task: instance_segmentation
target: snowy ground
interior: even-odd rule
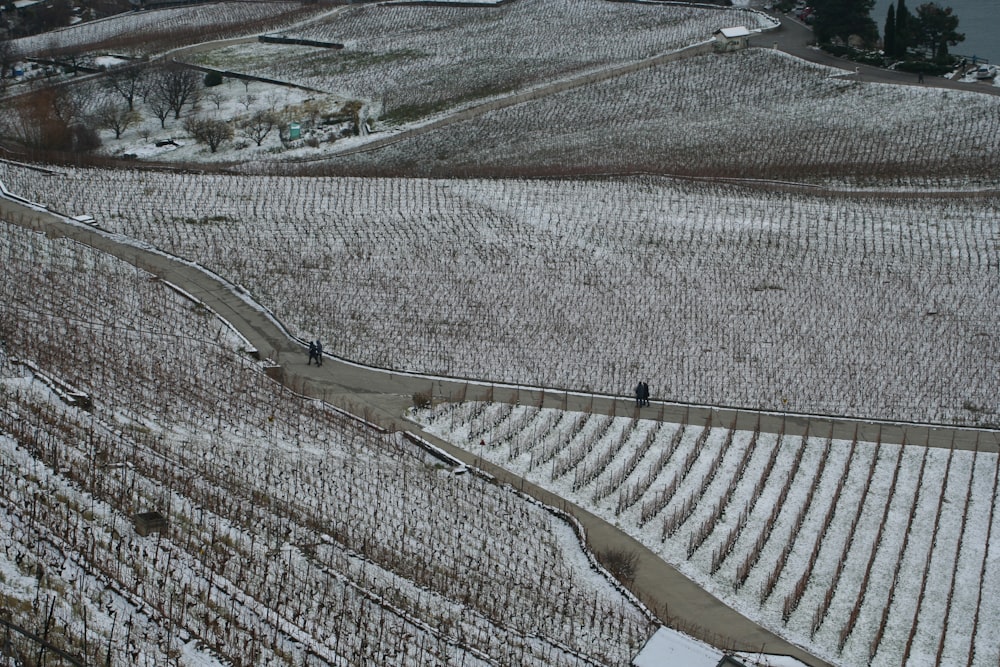
[[[280,111],[282,129],[316,115],[302,110],[300,103],[311,96],[323,110],[332,110],[346,100],[359,100],[364,106],[363,117],[384,130],[388,112],[398,124],[540,82],[646,57],[707,39],[720,21],[762,27],[772,23],[760,13],[739,9],[608,2],[601,0],[571,3],[526,0],[495,7],[357,5],[318,11],[310,6],[244,2],[130,13],[15,42],[18,52],[28,55],[63,50],[88,66],[109,65],[109,55],[154,56],[171,47],[170,58],[295,84],[317,92],[303,94],[303,88],[275,87],[257,81],[241,95],[218,89],[202,90],[202,101],[184,110],[185,117],[200,115],[229,121],[235,126],[253,111],[266,108]],[[141,95],[136,108],[145,120],[129,127],[121,140],[104,131],[105,154],[171,161],[244,161],[313,158],[330,151],[341,127],[308,132],[292,151],[278,142],[276,130],[261,148],[238,136],[216,153],[198,145],[181,130],[181,118],[161,129]],[[223,36],[270,32],[267,27],[278,27],[281,35],[346,44],[339,49],[247,42],[213,48],[211,40]],[[90,109],[109,98],[100,91],[101,77],[60,77]],[[200,40],[208,43],[189,52],[175,47]],[[356,145],[356,139],[337,142],[338,152]],[[167,35],[156,33],[168,22],[174,31]],[[578,36],[565,40],[567,32]]]
[[[383,433],[317,402],[303,400],[265,378],[260,364],[240,353],[241,340],[205,309],[135,269],[79,246],[6,226],[0,240],[0,332],[0,604],[7,620],[99,665],[136,665],[293,664],[297,665],[452,664],[621,665],[639,650],[654,628],[645,612],[595,567],[565,519],[515,493],[440,462],[396,435]],[[40,378],[44,374],[91,396],[93,410],[67,405]],[[165,531],[142,537],[133,525],[133,514],[158,510],[169,522]],[[11,650],[36,653],[38,647],[15,633]]]
[[[478,101],[662,53],[707,39],[720,21],[764,29],[767,21],[757,12],[594,0],[569,4],[523,0],[494,8],[362,5],[339,7],[280,30],[283,35],[345,44],[339,49],[246,42],[181,52],[180,59],[215,68],[268,78],[314,89],[228,80],[222,87],[201,89],[201,100],[161,127],[142,98],[137,107],[144,120],[128,128],[121,139],[103,130],[104,154],[177,162],[241,163],[248,170],[308,169],[331,173],[405,173],[416,176],[627,173],[641,172],[803,181],[839,187],[973,190],[996,187],[1000,98],[967,92],[867,83],[837,77],[842,71],[813,65],[770,50],[684,59],[505,108],[367,153],[343,154]],[[343,136],[344,126],[305,131],[300,143],[281,143],[277,127],[260,146],[239,131],[214,154],[183,131],[183,119],[196,116],[229,121],[235,128],[255,111],[277,110],[283,132],[294,121],[306,127],[317,114],[305,102],[324,113],[337,111],[345,102],[357,100],[376,132],[368,137]],[[93,106],[108,99],[95,79],[71,86]],[[146,12],[101,23],[104,33],[127,32]],[[237,3],[236,14],[249,12],[256,3]]]
[[[49,176],[3,163],[0,178],[13,191],[196,260],[246,286],[300,334],[332,339],[335,353],[382,366],[625,393],[639,376],[651,378],[656,396],[775,409],[965,423],[997,423],[998,202],[965,191],[996,187],[999,115],[993,97],[840,82],[821,69],[761,52],[664,67],[498,112],[364,157],[341,158],[339,168],[412,170],[636,168],[810,180],[859,187],[950,188],[962,195],[903,199],[871,193],[817,196],[640,178],[605,181],[454,181],[245,177],[67,169]],[[466,475],[456,476],[401,441],[272,390],[221,326],[133,272],[35,237],[4,232],[0,308],[0,456],[2,467],[0,595],[21,622],[39,632],[49,609],[70,644],[89,636],[96,663],[110,644],[116,664],[222,664],[235,656],[261,662],[442,664],[451,661],[533,664],[620,663],[649,637],[649,621],[590,566],[567,527],[548,513]],[[1000,646],[985,627],[1000,611],[989,594],[1000,582],[995,548],[996,455],[769,437],[556,414],[463,406],[441,408],[434,425],[461,445],[489,441],[487,456],[615,521],[735,607],[838,664],[997,664]],[[261,157],[309,157],[364,141],[350,138],[280,153],[275,134],[258,150],[237,140],[215,155],[148,118],[116,141],[104,133],[108,153],[150,156],[156,139],[178,139],[164,159],[262,163]],[[187,112],[230,120],[256,109],[299,107],[306,95],[287,87],[229,82]],[[404,59],[364,56],[341,74],[359,80],[323,103],[378,94]],[[22,357],[100,397],[95,415],[64,407],[12,358]],[[172,530],[166,539],[136,537],[131,514],[166,507]],[[314,69],[276,71],[336,91],[322,57]],[[388,105],[455,103],[455,92],[407,93]],[[573,72],[588,42],[567,40],[567,62],[538,65]],[[243,46],[247,68],[264,74],[271,49]],[[355,24],[377,34],[367,6],[356,8]],[[493,577],[496,563],[516,563],[514,579]],[[489,92],[511,85],[488,77]],[[431,545],[450,546],[442,561]]]
[[[663,424],[654,420],[569,413],[535,407],[477,403],[445,404],[413,414],[430,431],[565,498],[617,525],[740,612],[835,665],[961,664],[994,665],[1000,656],[1000,639],[988,629],[1000,612],[1000,603],[988,593],[999,585],[997,454],[831,440],[818,433],[806,438],[732,431],[719,426]]]
[[[1000,128],[1000,97],[940,89],[853,82],[839,77],[843,71],[807,63],[773,50],[753,50],[742,53],[689,58],[494,111],[372,152],[337,158],[327,163],[332,173],[402,172],[414,175],[545,173],[549,174],[660,173],[805,182],[857,188],[955,189],[961,191],[997,187]]]
[[[1000,224],[994,197],[897,198],[873,195],[814,196],[650,178],[599,180],[465,180],[284,178],[72,169],[44,176],[34,171],[0,163],[0,178],[11,191],[69,214],[92,214],[100,224],[202,264],[246,288],[302,338],[322,337],[341,356],[380,367],[627,395],[639,377],[649,380],[655,397],[702,403],[875,418],[979,424],[1000,422],[996,400],[1000,286],[997,276]]]
[[[773,25],[773,21],[759,12],[698,6],[608,2],[604,0],[520,0],[496,7],[420,6],[373,4],[353,5],[328,20],[281,32],[285,36],[342,44],[343,50],[296,46],[243,44],[197,54],[194,63],[231,68],[229,63],[238,63],[238,71],[297,83],[343,96],[362,99],[399,123],[468,101],[613,64],[637,60],[708,40],[721,23],[759,28]]]
[[[167,118],[163,127],[158,119],[146,113],[135,127],[129,128],[119,140],[110,129],[101,132],[103,147],[97,152],[118,157],[132,156],[137,159],[187,163],[213,162],[252,161],[260,157],[290,159],[315,155],[319,151],[333,147],[334,141],[353,143],[355,138],[340,136],[347,127],[342,124],[330,127],[314,135],[321,146],[311,147],[305,144],[308,132],[298,141],[287,141],[287,125],[308,117],[308,108],[312,105],[328,113],[340,112],[346,100],[330,95],[324,95],[298,88],[255,81],[243,81],[227,78],[222,85],[204,89],[196,108],[184,115],[196,115],[203,118],[224,120],[234,126],[234,136],[213,153],[208,146],[197,142],[183,127],[183,119]],[[275,114],[280,120],[258,145],[255,140],[238,129],[240,122],[261,111]]]
[[[218,38],[224,36],[247,34],[273,24],[283,24],[290,20],[304,18],[301,6],[295,3],[250,1],[238,1],[207,3],[153,10],[131,11],[94,21],[89,21],[37,35],[12,40],[13,49],[24,56],[41,57],[54,52],[76,52],[93,56],[112,45],[116,53],[126,53],[132,57],[155,56],[160,51],[184,42],[186,36],[196,35],[199,41]],[[308,13],[315,13],[317,9],[308,9]]]

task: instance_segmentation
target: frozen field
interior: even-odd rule
[[[994,592],[1000,584],[997,496],[998,458],[992,453],[833,440],[817,433],[804,438],[731,430],[722,425],[660,423],[654,420],[573,413],[535,407],[472,402],[442,405],[413,414],[415,419],[440,436],[569,500],[619,526],[732,607],[834,665],[995,665],[1000,657],[1000,639],[991,628],[1000,611]]]
[[[561,665],[622,665],[634,654],[655,628],[645,613],[596,570],[567,522],[512,491],[443,465],[397,435],[386,434],[321,404],[291,394],[264,376],[261,365],[240,352],[244,343],[209,312],[142,272],[82,247],[4,225],[0,242],[0,442],[0,603],[5,619],[94,665]],[[169,522],[164,531],[143,536],[133,527],[133,515],[156,510]],[[4,654],[37,655],[38,645],[5,631]],[[90,410],[60,400],[81,393],[93,400]]]
[[[0,178],[11,191],[69,214],[93,214],[101,224],[202,264],[248,289],[298,335],[330,341],[330,351],[354,360],[389,368],[627,395],[638,379],[647,379],[656,398],[777,410],[976,425],[997,423],[1000,219],[995,196],[902,198],[865,193],[825,197],[651,178],[559,181],[284,178],[69,169],[48,176],[4,163]]]

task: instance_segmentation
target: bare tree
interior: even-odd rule
[[[55,100],[56,90],[52,88],[45,88],[14,100],[11,108],[13,112],[9,126],[6,131],[13,135],[18,141],[29,147],[46,149],[65,150],[71,146],[71,132],[68,125],[55,111],[57,104]]]
[[[364,105],[359,101],[354,100],[346,103],[342,106],[342,111],[351,114],[354,135],[361,135],[361,111]]]
[[[128,111],[134,111],[134,104],[136,97],[144,95],[148,84],[145,67],[136,65],[130,65],[111,70],[107,75],[105,82],[107,89],[121,96],[128,106]]]
[[[250,109],[257,100],[256,96],[252,94],[247,94],[240,100],[242,105],[244,106],[247,111],[251,110]]]
[[[272,112],[277,113],[279,104],[283,103],[283,98],[276,93],[272,92],[266,95],[264,99],[264,103],[267,109]]]
[[[84,118],[84,110],[86,103],[86,94],[77,87],[64,87],[54,89],[51,99],[52,110],[56,118],[67,126],[82,122]]]
[[[141,118],[138,113],[114,102],[108,99],[98,107],[94,115],[94,119],[98,127],[115,131],[115,138],[119,139],[124,131],[129,127],[137,123]]]
[[[79,67],[85,60],[85,54],[75,47],[59,47],[42,54],[55,63],[72,73],[74,77],[79,75]]]
[[[207,144],[211,152],[215,153],[220,145],[233,137],[233,130],[230,124],[222,120],[197,117],[188,117],[184,123],[184,129],[192,135],[198,142]]]
[[[171,105],[158,89],[153,89],[146,98],[146,102],[147,106],[154,116],[160,120],[161,125],[161,129],[165,128],[165,121],[171,112]]]
[[[3,86],[8,75],[13,76],[13,72],[14,66],[20,58],[20,54],[17,48],[11,40],[4,39],[0,41],[0,86]]]
[[[100,146],[100,136],[87,124],[82,111],[82,98],[64,88],[43,88],[19,99],[13,107],[14,115],[10,129],[16,138],[27,146],[49,150],[64,150],[87,151]]]
[[[177,64],[169,64],[160,68],[153,80],[151,85],[152,91],[168,104],[168,108],[174,113],[175,119],[179,119],[182,110],[185,105],[197,101],[201,83],[201,78],[196,71]]]
[[[219,91],[214,89],[209,89],[203,96],[215,105],[217,110],[221,109],[221,104],[226,97]]]
[[[248,117],[240,120],[238,124],[240,135],[255,142],[257,146],[260,146],[266,138],[277,126],[279,122],[278,115],[273,112],[264,110],[258,110]]]

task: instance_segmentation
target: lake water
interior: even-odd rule
[[[966,40],[949,49],[952,53],[969,57],[976,56],[987,59],[994,64],[1000,63],[1000,0],[939,0],[935,3],[943,7],[951,7],[959,19],[958,32],[965,34]],[[894,4],[894,0],[876,0],[871,16],[878,27],[881,34],[884,29],[889,5]],[[906,0],[906,5],[911,13],[916,14],[917,7],[930,0]]]

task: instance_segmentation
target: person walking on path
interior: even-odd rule
[[[316,343],[310,340],[308,347],[308,358],[307,365],[311,365],[313,360],[317,360],[317,365],[319,365],[317,354],[317,350]]]
[[[643,384],[640,380],[635,389],[636,403],[636,407],[642,407],[643,401]]]
[[[647,383],[644,381],[640,383],[642,396],[642,406],[649,406],[649,388]]]
[[[323,346],[318,338],[315,342],[315,348],[316,354],[317,366],[321,366],[322,364]]]

